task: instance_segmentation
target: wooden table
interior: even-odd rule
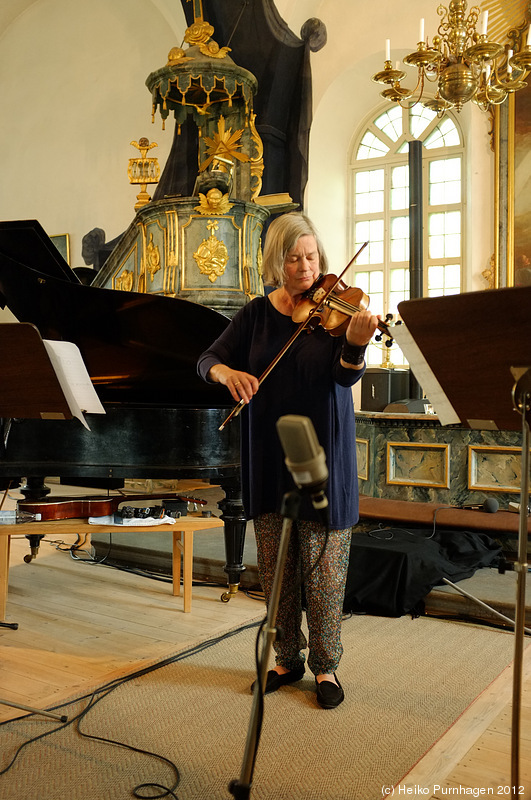
[[[171,531],[173,539],[172,558],[172,570],[173,596],[180,596],[181,586],[181,557],[182,559],[183,587],[183,612],[191,612],[193,556],[193,536],[196,531],[218,528],[223,528],[223,523],[219,518],[188,515],[175,519],[175,525],[134,526],[128,525],[123,526],[97,525],[89,524],[86,519],[74,519],[25,523],[13,525],[0,525],[0,620],[5,621],[8,591],[9,561],[9,544],[11,535],[39,535],[59,538],[66,534],[76,534],[81,537],[85,537],[88,544],[92,533],[107,533],[114,532],[125,533],[130,530],[137,533],[141,531],[145,533]]]

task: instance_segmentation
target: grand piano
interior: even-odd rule
[[[224,330],[230,319],[210,308],[177,298],[99,288],[81,283],[37,221],[25,220],[0,223],[0,307],[8,307],[19,321],[35,325],[43,339],[71,341],[77,345],[106,414],[86,414],[89,431],[76,418],[62,420],[3,417],[0,447],[0,487],[18,486],[26,479],[21,491],[26,500],[43,500],[49,492],[45,478],[58,475],[62,483],[113,489],[121,487],[126,479],[164,479],[199,478],[220,485],[226,495],[219,505],[224,526],[226,561],[229,591],[221,596],[226,602],[237,590],[241,574],[246,523],[241,500],[239,464],[239,424],[230,424],[221,433],[218,429],[233,404],[224,387],[206,384],[196,375],[196,358]],[[37,552],[40,537],[29,537],[33,556]]]

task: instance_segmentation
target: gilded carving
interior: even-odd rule
[[[121,274],[117,277],[115,283],[116,289],[124,291],[132,291],[133,285],[134,275],[132,271],[127,270],[123,270]]]
[[[168,54],[168,60],[167,65],[171,66],[178,63],[182,63],[193,60],[192,58],[185,55],[185,51],[179,47],[173,47]]]
[[[495,256],[493,253],[490,260],[489,267],[482,271],[482,276],[488,284],[487,287],[489,289],[495,289],[495,272],[496,268],[495,263]]]
[[[247,259],[243,267],[243,284],[244,292],[250,299],[251,295],[251,276],[250,267]]]
[[[219,189],[214,187],[205,194],[199,192],[200,204],[194,209],[203,215],[222,215],[227,213],[232,208],[233,204],[229,202],[229,197],[228,193],[224,194]]]
[[[251,188],[252,192],[251,199],[253,202],[259,196],[262,188],[262,177],[264,169],[263,150],[263,143],[255,125],[256,115],[253,111],[250,116],[250,126],[251,138],[256,148],[256,156],[250,158],[251,168],[251,181],[255,181]]]
[[[212,137],[205,136],[203,140],[206,146],[206,157],[199,167],[199,171],[202,172],[218,157],[224,158],[228,160],[232,160],[236,159],[242,162],[249,162],[249,155],[238,151],[242,147],[241,138],[243,131],[242,129],[232,132],[232,128],[225,129],[225,118],[220,116],[218,122],[218,129]]]
[[[147,263],[146,268],[150,275],[152,283],[153,282],[154,276],[161,268],[161,259],[158,245],[155,245],[153,241],[153,235],[151,232],[149,241],[147,245]]]
[[[207,275],[212,284],[224,273],[229,259],[228,251],[225,244],[215,236],[214,232],[218,229],[219,225],[217,221],[208,220],[207,227],[210,231],[210,236],[202,241],[197,250],[193,255],[201,273]]]
[[[194,22],[187,30],[183,40],[192,46],[197,45],[202,54],[213,58],[217,58],[221,59],[226,57],[231,48],[227,47],[220,47],[216,42],[210,39],[215,29],[209,23],[201,19]]]

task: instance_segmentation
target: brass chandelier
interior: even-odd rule
[[[441,18],[437,33],[432,39],[431,46],[424,34],[424,19],[420,21],[419,39],[416,50],[403,59],[404,63],[417,68],[418,74],[417,86],[413,89],[404,88],[400,83],[408,75],[399,68],[399,61],[394,68],[390,56],[390,40],[386,40],[386,48],[384,69],[375,74],[371,80],[388,86],[380,94],[388,100],[407,107],[420,103],[440,116],[449,108],[460,111],[463,105],[471,100],[484,110],[503,102],[509,94],[526,87],[525,79],[531,69],[531,33],[527,32],[525,46],[520,31],[511,31],[515,37],[512,49],[510,43],[502,44],[489,40],[487,32],[488,12],[474,6],[467,15],[467,3],[463,0],[451,0],[448,8],[438,5],[437,12]],[[430,97],[425,96],[430,83],[435,87]]]

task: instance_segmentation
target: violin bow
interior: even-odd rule
[[[356,260],[363,250],[369,243],[367,240],[358,250],[329,289],[325,293],[320,303],[311,309],[306,319],[301,323],[297,329],[261,375],[258,381],[259,387],[285,354],[303,330],[305,330],[310,322],[316,314],[320,313],[324,308],[327,300],[349,268]],[[239,415],[243,408],[247,405],[242,398],[219,427],[218,430],[222,431],[230,421]]]

